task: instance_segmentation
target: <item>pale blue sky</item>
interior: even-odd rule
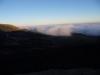
[[[4,23],[17,24],[53,24],[70,23],[91,22],[100,22],[100,1],[98,0],[0,0],[0,23]]]

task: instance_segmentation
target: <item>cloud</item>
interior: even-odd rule
[[[73,31],[75,33],[79,33],[87,35],[96,36],[100,36],[100,23],[98,24],[83,24],[79,25],[81,24],[75,25],[74,24]]]
[[[100,23],[94,24],[95,23],[86,24],[83,23],[79,24],[71,24],[67,25],[69,24],[63,25],[46,25],[34,26],[30,27],[32,26],[28,27],[25,28],[31,31],[36,31],[44,34],[56,36],[71,36],[73,32],[74,33],[78,33],[92,36],[100,36]]]
[[[35,27],[37,31],[38,32],[43,33],[48,35],[59,36],[71,36],[72,30],[73,25],[45,25],[43,26],[35,26]],[[33,29],[33,31],[34,31],[34,30]]]
[[[71,36],[73,32],[74,33],[78,33],[86,35],[95,36],[100,36],[100,23],[94,24],[95,23],[86,24],[82,23],[84,24],[78,24],[66,25],[68,24],[64,25],[53,25],[49,26],[51,25],[47,26],[39,26],[37,27],[37,31],[45,34],[56,36]]]

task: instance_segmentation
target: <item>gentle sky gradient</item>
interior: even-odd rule
[[[55,24],[68,23],[72,23],[89,22],[100,22],[100,1],[98,0],[0,0],[0,23],[4,23],[17,24],[34,24],[32,25],[38,24],[36,25],[41,24]]]

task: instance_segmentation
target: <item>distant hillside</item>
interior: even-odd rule
[[[19,28],[15,26],[8,24],[0,24],[0,30],[5,31],[14,31],[19,30]]]

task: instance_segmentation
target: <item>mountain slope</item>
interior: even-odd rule
[[[19,30],[19,28],[15,26],[8,24],[0,24],[0,30],[5,31],[14,31]]]

